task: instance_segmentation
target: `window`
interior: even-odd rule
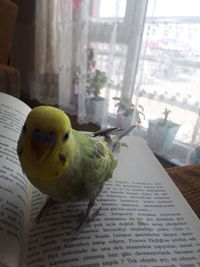
[[[93,10],[92,14],[94,17],[103,18],[113,18],[118,17],[123,18],[125,15],[126,4],[126,0],[93,0],[92,3],[92,10]]]
[[[143,125],[148,130],[149,121],[163,116],[164,107],[172,111],[169,116],[170,120],[180,125],[180,127],[175,137],[173,149],[163,157],[173,159],[177,164],[177,159],[180,164],[189,163],[189,155],[193,148],[191,145],[192,140],[200,144],[200,140],[194,138],[194,130],[199,117],[200,97],[200,92],[199,88],[200,80],[200,17],[197,17],[200,6],[199,0],[188,1],[172,0],[168,1],[158,0],[154,2],[150,1],[143,38],[143,43],[139,66],[138,75],[142,75],[139,93],[139,102],[144,108],[147,119]],[[154,8],[153,17],[151,10],[152,6]],[[133,99],[138,97],[135,93]]]

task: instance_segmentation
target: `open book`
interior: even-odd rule
[[[16,98],[0,93],[0,222],[0,266],[9,267],[25,266],[36,267],[61,266],[84,267],[109,266],[172,267],[193,267],[200,266],[200,224],[199,220],[145,143],[141,138],[131,136],[124,139],[128,146],[122,148],[118,156],[118,165],[114,172],[113,178],[106,183],[102,192],[97,199],[96,208],[102,206],[101,212],[93,221],[89,223],[80,235],[72,243],[68,244],[67,239],[74,228],[78,223],[80,212],[87,206],[87,202],[69,203],[58,204],[52,207],[46,216],[42,217],[41,221],[37,224],[35,218],[44,202],[46,197],[33,187],[22,173],[16,152],[16,145],[21,129],[26,117],[30,110],[28,106]]]

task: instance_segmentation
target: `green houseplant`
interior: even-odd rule
[[[180,125],[171,121],[168,120],[168,117],[171,111],[166,108],[165,109],[163,113],[164,117],[165,118],[160,118],[153,120],[149,120],[149,125],[147,135],[148,144],[154,152],[160,155],[164,155],[172,150],[173,146],[173,141],[179,129]]]
[[[90,80],[90,89],[91,87],[90,94],[91,94],[95,97],[92,97],[96,100],[99,100],[103,98],[99,96],[101,95],[100,94],[101,90],[105,85],[107,81],[106,73],[101,71],[98,69],[96,69]]]
[[[131,99],[124,97],[118,98],[120,97],[114,97],[113,99],[117,101],[119,101],[114,105],[117,107],[118,121],[118,127],[121,128],[125,129],[129,127],[132,123],[139,125],[141,124],[141,114],[145,120],[144,109],[140,104],[137,109],[134,104],[131,101]],[[133,122],[133,115],[135,111],[135,122]]]
[[[105,100],[104,98],[100,96],[101,90],[105,85],[107,81],[107,78],[106,73],[96,68],[96,63],[94,50],[91,46],[87,50],[87,67],[86,88],[85,102],[86,110],[86,116],[87,116],[86,120],[91,121],[95,123],[100,124],[102,119],[103,109]],[[81,70],[80,66],[77,66],[74,75],[73,80],[73,84],[74,88],[78,88],[81,86],[80,81],[81,74]],[[78,108],[78,93],[75,93],[73,98],[72,101],[72,106],[73,104],[77,110]]]
[[[100,96],[101,90],[105,85],[107,81],[107,77],[105,72],[101,71],[98,69],[96,69],[90,76],[88,80],[88,96],[86,99],[86,109],[89,120],[90,119],[95,123],[99,124],[101,123],[105,99],[104,98]]]

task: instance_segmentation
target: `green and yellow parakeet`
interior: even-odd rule
[[[33,109],[28,115],[24,125],[18,142],[17,151],[21,166],[23,171],[32,184],[42,192],[50,197],[50,199],[69,202],[74,201],[85,200],[89,201],[88,207],[83,220],[77,228],[77,230],[83,227],[84,223],[90,221],[90,212],[94,204],[96,198],[101,191],[105,182],[112,177],[113,171],[117,164],[117,161],[113,152],[118,142],[112,143],[109,134],[110,130],[100,131],[93,134],[84,134],[71,128],[70,118],[60,109],[48,106],[40,106]],[[104,135],[106,140],[101,140],[95,136]]]

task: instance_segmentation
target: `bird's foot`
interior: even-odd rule
[[[99,207],[88,219],[87,223],[89,223],[94,220],[96,216],[98,216],[102,208],[103,207]]]
[[[78,213],[77,218],[77,222],[81,222],[83,219],[85,215],[85,211],[86,213],[85,209],[81,209],[80,213]]]
[[[46,214],[47,214],[50,207],[56,203],[57,203],[56,201],[49,197],[48,197],[40,211],[36,218],[36,223],[39,223],[41,218]]]
[[[78,215],[77,222],[82,223],[80,222],[84,221],[84,219],[86,212],[83,208]],[[88,215],[88,221],[87,221],[88,223],[92,221],[99,213],[102,208],[101,206],[100,208],[98,208],[91,216],[90,214],[90,218]]]
[[[88,207],[78,226],[74,229],[68,240],[69,243],[76,239],[76,238],[84,228],[87,224],[94,220],[97,215],[98,215],[101,210],[102,207],[98,208],[94,213],[90,215],[90,212],[94,204],[94,203],[92,200],[90,203],[89,201]]]
[[[126,147],[127,149],[128,145],[124,142],[120,142],[120,146],[122,147]]]
[[[77,237],[80,233],[85,227],[86,225],[95,219],[95,218],[99,213],[102,207],[98,208],[91,216],[85,214],[78,226],[74,229],[69,239],[68,238],[68,242],[71,242],[77,238]]]

